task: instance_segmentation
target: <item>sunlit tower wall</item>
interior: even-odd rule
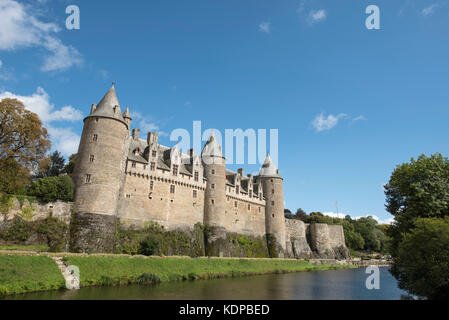
[[[270,256],[275,257],[284,257],[284,254],[286,246],[286,232],[284,210],[283,185],[283,178],[279,175],[279,171],[274,164],[270,156],[268,155],[263,165],[259,176],[262,182],[263,192],[266,202],[265,214],[266,232]]]
[[[75,185],[75,211],[71,222],[70,239],[70,251],[75,252],[107,252],[112,251],[114,244],[114,236],[116,229],[117,209],[120,189],[123,179],[127,148],[127,143],[130,137],[129,130],[131,119],[128,110],[123,114],[113,85],[98,105],[93,105],[89,116],[84,119],[84,125],[73,177]]]
[[[206,254],[210,256],[226,256],[230,254],[226,251],[227,244],[225,223],[224,218],[226,207],[226,175],[225,158],[219,145],[213,133],[206,143],[202,153],[202,158],[204,169],[204,176],[207,180],[205,192],[204,205],[204,224],[207,228],[206,239]]]

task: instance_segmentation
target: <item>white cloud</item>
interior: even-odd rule
[[[436,8],[440,6],[439,5],[435,3],[427,7],[422,9],[421,11],[421,15],[425,17],[432,15],[435,11]]]
[[[58,110],[54,110],[54,104],[50,103],[50,98],[47,92],[42,88],[38,87],[35,93],[29,96],[17,95],[13,93],[5,91],[0,93],[0,99],[9,98],[13,99],[17,99],[24,103],[27,109],[37,114],[43,122],[60,121],[78,121],[82,119],[82,115],[81,111],[75,109],[71,106],[65,106]]]
[[[311,10],[309,13],[309,22],[313,24],[313,23],[317,23],[325,20],[327,16],[327,14],[326,10],[322,9],[318,10]]]
[[[269,22],[263,22],[259,24],[259,31],[267,34],[270,34],[271,30],[271,23]]]
[[[41,71],[52,71],[63,70],[76,65],[81,65],[83,61],[80,53],[74,48],[66,45],[54,35],[62,30],[56,24],[43,22],[33,15],[32,9],[14,0],[0,0],[0,50],[7,50],[11,51],[29,47],[39,47],[44,48],[47,52]]]
[[[137,128],[138,127],[141,131],[141,134],[145,134],[145,135],[149,132],[155,132],[159,134],[161,136],[165,136],[168,134],[160,130],[160,129],[158,125],[153,122],[146,119],[141,113],[137,112],[133,112],[132,111],[131,116],[133,118],[133,122],[137,120],[138,124]]]
[[[328,116],[325,116],[323,112],[315,117],[311,124],[316,131],[319,132],[330,130],[337,126],[340,120],[350,120],[352,124],[353,123],[359,121],[364,121],[368,119],[366,117],[362,115],[352,118],[348,115],[343,113],[336,115],[329,114]]]
[[[74,132],[71,128],[57,128],[50,126],[52,125],[47,125],[47,129],[51,139],[52,143],[52,149],[60,151],[64,155],[69,156],[72,154],[77,153],[80,140],[79,135]]]
[[[325,130],[330,130],[335,127],[338,123],[340,119],[348,117],[347,116],[347,115],[343,113],[341,113],[337,115],[333,115],[331,114],[326,117],[322,112],[321,114],[317,115],[315,119],[312,121],[312,125],[315,129],[318,132],[327,131]]]
[[[352,122],[361,121],[366,121],[367,119],[365,116],[361,115],[358,116],[352,119]]]
[[[29,96],[18,95],[10,92],[0,92],[0,100],[7,98],[17,99],[24,103],[25,107],[30,111],[36,113],[42,121],[49,133],[53,150],[57,150],[67,156],[77,152],[80,138],[71,128],[66,126],[62,127],[56,127],[51,123],[60,121],[67,122],[79,121],[83,118],[82,112],[70,106],[63,106],[60,110],[55,110],[54,104],[50,103],[50,98],[47,92],[43,88],[38,87],[35,93]]]

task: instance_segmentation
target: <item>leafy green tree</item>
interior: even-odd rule
[[[397,253],[392,270],[392,274],[399,280],[399,287],[415,295],[432,299],[449,299],[449,217],[443,218],[418,218],[414,223],[414,227],[410,232],[403,235],[397,249]]]
[[[77,154],[73,154],[69,157],[69,161],[68,163],[65,167],[65,171],[69,176],[73,176],[72,175],[74,171],[77,157]]]
[[[25,109],[24,104],[18,100],[14,99],[4,99],[0,101],[0,192],[11,193],[16,193],[24,188],[30,181],[30,170],[35,168],[44,157],[50,146],[50,142],[47,131],[43,126],[37,114],[31,112]]]
[[[416,219],[420,217],[437,217],[442,218],[449,215],[449,160],[438,153],[428,157],[421,155],[416,161],[412,158],[410,162],[399,165],[394,171],[388,183],[385,187],[386,201],[386,209],[395,217],[395,221],[388,231],[391,241],[391,252],[393,256],[397,255],[398,246],[402,239],[403,235],[409,232],[414,228]]]
[[[39,179],[33,183],[28,192],[29,195],[37,197],[46,202],[50,202],[58,200],[67,201],[73,201],[74,185],[72,179],[66,175],[55,177],[47,177]]]
[[[39,166],[39,171],[35,178],[39,178],[48,177],[53,177],[58,176],[65,173],[66,169],[65,160],[61,153],[57,151],[54,151],[51,155],[42,161]]]

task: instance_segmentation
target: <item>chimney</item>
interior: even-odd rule
[[[133,140],[138,140],[139,138],[140,133],[140,129],[133,129],[132,132],[132,136]]]
[[[96,104],[92,104],[91,109],[91,115],[94,111],[95,112],[97,105]]]
[[[240,168],[236,171],[240,174],[239,175],[243,177],[244,175],[244,169],[242,168]]]
[[[153,132],[149,132],[147,138],[147,142],[149,146],[156,146],[158,143],[158,134]]]

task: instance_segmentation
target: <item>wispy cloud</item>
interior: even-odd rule
[[[365,116],[361,115],[358,116],[353,118],[352,121],[353,122],[362,121],[366,121],[367,119]]]
[[[31,8],[14,0],[0,0],[0,50],[5,50],[12,51],[30,47],[42,47],[46,52],[41,70],[46,72],[51,71],[58,71],[65,70],[73,66],[80,65],[83,63],[83,59],[78,50],[71,46],[63,43],[56,35],[61,30],[57,24],[50,22],[42,22]]]
[[[318,10],[313,10],[309,12],[309,20],[308,18],[309,23],[314,24],[325,20],[327,16],[327,14],[326,10],[322,9]]]
[[[82,112],[71,106],[64,106],[59,109],[55,109],[55,105],[50,102],[50,97],[46,91],[42,88],[38,87],[35,93],[28,96],[20,95],[5,91],[6,92],[0,92],[0,100],[7,98],[17,99],[24,103],[26,109],[37,114],[42,121],[44,125],[48,130],[52,144],[53,150],[58,150],[65,155],[68,156],[73,153],[76,153],[79,143],[80,137],[69,127],[66,125],[61,128],[59,122],[69,122],[80,121],[83,117]]]
[[[431,5],[422,9],[420,13],[422,16],[427,17],[431,16],[439,6],[437,3],[435,3]]]
[[[301,0],[299,6],[296,11],[301,21],[305,22],[309,25],[313,25],[320,22],[325,21],[328,15],[328,14],[327,10],[323,8],[318,9],[314,8],[313,9],[311,5],[308,4],[312,1],[305,0]]]
[[[346,114],[342,113],[335,115],[330,114],[326,117],[323,112],[322,114],[317,115],[313,121],[312,120],[312,125],[317,132],[320,132],[330,130],[336,126],[337,126],[340,119],[343,119],[348,117]]]
[[[359,121],[363,121],[367,120],[365,116],[361,115],[354,117],[352,117],[344,113],[341,113],[336,115],[330,114],[326,116],[323,112],[314,118],[311,123],[316,132],[321,132],[330,130],[337,126],[341,120],[346,120],[352,123]]]
[[[263,22],[259,24],[259,31],[264,33],[269,34],[271,33],[271,23],[269,22]]]
[[[155,132],[159,134],[161,136],[165,136],[169,135],[165,132],[161,131],[158,125],[153,121],[147,117],[143,116],[141,113],[137,112],[132,112],[131,115],[133,119],[133,121],[137,121],[138,125],[136,126],[141,130],[141,134],[145,134],[145,135],[149,132]]]

